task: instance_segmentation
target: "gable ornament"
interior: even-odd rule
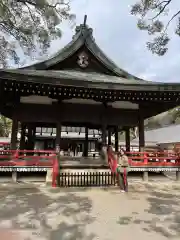
[[[87,54],[85,52],[81,52],[78,56],[78,60],[77,61],[78,65],[82,68],[84,68],[88,67],[89,63],[89,59]]]

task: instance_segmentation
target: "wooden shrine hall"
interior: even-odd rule
[[[88,156],[88,129],[97,129],[102,132],[102,147],[111,144],[111,133],[115,134],[115,147],[118,151],[118,131],[126,131],[126,150],[129,151],[130,147],[130,134],[129,129],[136,126],[139,126],[139,147],[141,151],[144,147],[145,143],[144,134],[144,120],[176,106],[180,104],[180,84],[176,83],[161,83],[146,81],[132,75],[120,68],[106,56],[96,43],[93,34],[93,30],[87,26],[85,15],[84,23],[77,27],[71,42],[56,54],[49,59],[23,68],[15,69],[5,69],[0,71],[0,110],[3,115],[13,120],[11,142],[11,149],[16,149],[17,145],[17,134],[19,126],[21,131],[20,149],[34,149],[34,143],[35,129],[38,127],[47,127],[56,128],[56,136],[55,145],[60,148],[61,136],[61,126],[86,127],[86,141],[84,155]],[[25,133],[28,128],[28,141],[25,147]]]

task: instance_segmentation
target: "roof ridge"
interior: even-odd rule
[[[25,67],[19,68],[22,69],[31,69],[42,70],[47,69],[52,66],[63,61],[71,56],[81,47],[85,44],[87,48],[94,56],[100,62],[112,73],[112,75],[125,78],[128,80],[146,81],[135,76],[122,69],[112,60],[104,53],[95,41],[95,40],[92,33],[93,33],[93,29],[89,27],[86,23],[87,16],[85,14],[84,22],[85,23],[81,24],[75,28],[75,33],[73,36],[71,41],[65,46],[54,54],[50,56],[47,60],[37,62],[37,63]]]

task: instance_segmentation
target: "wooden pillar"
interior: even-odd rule
[[[138,128],[139,134],[139,151],[142,152],[144,151],[145,143],[144,128],[144,121],[143,114],[140,108],[139,110]]]
[[[17,119],[13,119],[12,123],[11,138],[11,148],[12,150],[16,150],[17,148],[17,139],[18,127],[18,123]],[[17,182],[17,171],[13,171],[15,172],[12,172],[12,180],[14,183]]]
[[[20,146],[20,150],[24,150],[25,148],[25,137],[26,125],[23,123],[21,123],[21,133]]]
[[[36,137],[36,125],[34,124],[32,128],[32,148],[34,151]]]
[[[28,124],[27,127],[28,130],[27,135],[27,147],[26,145],[27,150],[30,150],[31,148],[32,134],[31,124]]]
[[[17,146],[17,140],[18,126],[18,121],[15,117],[12,121],[12,125],[11,136],[11,148],[12,150],[16,150]]]
[[[119,140],[118,131],[118,127],[116,127],[115,130],[115,151],[118,152],[119,148],[118,150]]]
[[[56,139],[55,144],[56,146],[55,147],[57,152],[61,151],[60,150],[61,135],[61,124],[59,121],[56,125]]]
[[[144,126],[144,123],[143,112],[140,106],[139,105],[139,110],[138,123],[139,139],[139,150],[140,152],[144,152],[145,142]],[[148,181],[148,171],[144,171],[143,174],[143,179],[144,181]]]
[[[60,186],[60,152],[61,136],[61,122],[57,122],[56,125],[56,136],[55,145],[55,149],[57,156],[57,165],[56,167],[58,168],[58,172],[56,178],[57,182],[57,186],[61,187]]]
[[[108,129],[108,145],[110,146],[112,144],[111,139],[111,129]]]
[[[103,122],[102,129],[102,146],[106,146],[107,142],[106,143],[107,137],[107,125],[104,123]]]
[[[126,148],[126,152],[130,152],[130,129],[131,128],[127,127],[125,129],[125,136]]]
[[[88,127],[85,127],[85,137],[84,150],[84,155],[83,153],[84,157],[88,157]]]
[[[28,126],[28,140],[27,149],[30,150],[34,150],[34,146],[35,136],[35,125],[33,123],[29,123]]]

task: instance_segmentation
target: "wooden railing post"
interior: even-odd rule
[[[52,187],[57,187],[56,180],[56,172],[57,164],[57,160],[56,157],[53,161],[52,175]]]
[[[60,178],[59,169],[60,153],[56,153],[55,160],[54,158],[53,164],[52,179],[52,187],[55,187],[60,186],[60,181],[59,176]]]
[[[13,160],[16,159],[14,160],[18,160],[19,156],[19,150],[17,150],[19,149],[15,150],[14,154],[12,154]],[[12,180],[15,184],[17,181],[17,171],[13,171],[12,174]]]
[[[148,157],[146,152],[143,153],[144,157],[144,165],[147,165],[148,163]]]
[[[56,178],[57,182],[57,186],[60,187],[60,152],[58,152],[56,157],[57,159],[57,174]]]
[[[18,159],[19,157],[19,150],[18,149],[14,152],[13,157],[13,158]]]
[[[143,161],[144,159],[144,167],[147,167],[148,161],[148,157],[146,152],[143,153],[144,157]],[[148,171],[147,170],[143,172],[143,181],[148,181]]]

